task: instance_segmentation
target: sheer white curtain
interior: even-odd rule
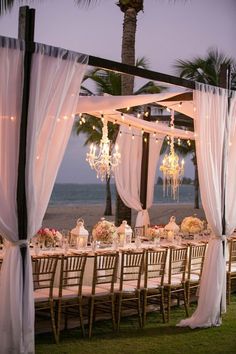
[[[23,64],[23,51],[19,49],[23,43],[4,39],[4,48],[0,37],[0,81],[5,84],[0,85],[0,164],[0,195],[1,199],[0,210],[0,233],[9,241],[1,271],[0,286],[1,299],[0,304],[0,353],[23,354],[34,353],[34,310],[31,261],[28,246],[26,250],[24,281],[24,291],[23,287],[23,277],[20,245],[28,241],[18,241],[17,209],[16,200],[20,122]],[[67,144],[73,123],[74,118],[73,114],[77,105],[81,81],[86,67],[88,57],[58,49],[56,54],[50,46],[37,45],[32,60],[27,138],[26,186],[28,219],[28,228],[27,233],[28,239],[34,235],[40,226],[49,200],[55,178]],[[17,49],[9,49],[14,47],[13,43]]]
[[[198,306],[191,318],[181,321],[179,326],[190,326],[191,328],[216,326],[221,324],[221,312],[226,311],[225,290],[225,277],[226,273],[225,260],[223,253],[223,243],[225,236],[229,235],[236,225],[235,211],[236,207],[236,190],[235,186],[236,170],[236,165],[233,151],[235,151],[235,133],[236,117],[235,113],[236,97],[235,93],[232,93],[231,106],[230,114],[228,111],[228,95],[231,93],[227,90],[197,83],[194,98],[196,109],[195,131],[196,133],[196,146],[199,176],[202,203],[206,216],[207,220],[213,231],[213,236],[209,243],[204,264],[199,294]],[[222,222],[224,203],[226,207],[226,234],[222,236]],[[226,192],[225,201],[224,198],[224,187]]]
[[[142,135],[140,130],[132,129],[132,133],[126,125],[121,127],[122,134],[118,135],[117,142],[121,155],[121,163],[116,167],[114,172],[117,191],[125,205],[138,211],[136,222],[136,226],[148,225],[150,223],[148,211],[152,204],[156,169],[160,151],[163,139],[163,135],[157,135],[158,140],[151,138],[149,146],[149,160],[148,175],[147,198],[147,209],[143,210],[140,200],[141,163],[142,157]]]
[[[42,45],[37,45],[36,52],[33,56],[33,60],[31,76],[31,91],[30,98],[27,143],[27,194],[28,216],[28,231],[29,235],[33,236],[41,226],[42,220],[47,207],[58,170],[64,154],[74,121],[74,115],[78,102],[81,81],[87,66],[88,57],[71,52],[67,53],[65,61],[63,58],[66,53],[63,49],[59,49],[57,53],[53,53],[53,48]]]
[[[8,241],[0,276],[0,353],[3,354],[9,353],[13,354],[26,353],[33,353],[34,349],[34,317],[28,318],[31,313],[32,307],[32,303],[29,298],[32,290],[29,285],[30,281],[27,273],[25,277],[25,288],[27,288],[23,298],[22,265],[22,261],[18,238],[17,208],[16,201],[18,166],[19,144],[19,138],[21,115],[21,102],[23,71],[23,60],[24,56],[23,43],[16,40],[4,38],[0,38],[0,118],[0,229],[0,233]],[[25,262],[25,266],[32,274],[29,252],[27,247]],[[25,321],[26,317],[30,321]]]

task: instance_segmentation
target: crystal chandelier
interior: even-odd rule
[[[108,177],[109,177],[116,166],[120,163],[121,156],[117,143],[115,146],[115,151],[111,154],[110,147],[110,141],[108,137],[108,131],[107,122],[104,118],[103,123],[102,134],[102,138],[100,142],[99,151],[96,155],[96,144],[90,144],[90,149],[87,155],[86,161],[90,164],[91,168],[95,170],[97,174],[97,178],[101,178],[102,182]]]
[[[184,172],[184,160],[181,161],[181,164],[179,164],[179,158],[177,154],[175,153],[174,148],[174,138],[175,137],[171,136],[170,147],[170,151],[168,155],[167,154],[165,155],[161,166],[160,165],[160,170],[163,174],[163,191],[165,196],[165,193],[168,197],[169,188],[171,192],[171,196],[174,200],[178,199],[179,195],[179,188]],[[174,111],[172,111],[171,118],[171,128],[174,128]]]

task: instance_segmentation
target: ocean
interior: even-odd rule
[[[106,184],[55,184],[53,190],[50,200],[49,205],[65,204],[69,205],[78,204],[105,204],[106,192]],[[181,185],[179,192],[179,203],[188,203],[193,204],[194,200],[194,185]],[[177,203],[171,198],[163,195],[162,185],[155,185],[154,192],[154,198],[153,203],[156,204]],[[112,201],[115,202],[115,185],[111,183]]]

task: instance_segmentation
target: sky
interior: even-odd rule
[[[136,41],[136,57],[145,56],[149,61],[149,69],[160,72],[173,75],[175,74],[173,66],[176,59],[190,60],[197,56],[205,56],[207,51],[211,47],[216,47],[227,55],[236,59],[236,47],[235,43],[236,31],[235,21],[236,9],[236,0],[144,0],[144,11],[138,14]],[[35,41],[69,49],[79,52],[117,61],[121,61],[121,49],[123,14],[115,4],[117,0],[99,0],[96,5],[89,8],[79,7],[71,0],[35,0],[27,3],[36,10]],[[83,146],[84,138],[72,134],[57,177],[57,183],[97,183],[96,174],[90,168],[85,159],[88,148]],[[19,5],[18,2],[11,12],[0,18],[0,35],[12,37],[17,37],[18,27],[18,15]],[[185,176],[193,178],[193,167],[188,160]]]

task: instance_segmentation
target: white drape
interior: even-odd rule
[[[33,60],[31,76],[31,86],[27,143],[27,194],[28,216],[28,232],[31,236],[35,234],[40,227],[48,204],[54,183],[70,135],[74,120],[74,115],[78,102],[81,81],[87,66],[85,65],[89,57],[78,54],[69,51],[66,60],[62,59],[66,52],[62,49],[59,50],[56,57],[54,55],[44,55],[44,53],[49,54],[53,49],[47,46],[37,45],[36,52],[33,56]]]
[[[231,109],[228,115],[228,97],[230,91],[202,84],[197,84],[194,96],[197,118],[195,121],[196,147],[200,186],[202,203],[206,216],[207,220],[213,231],[213,236],[209,243],[204,264],[199,294],[198,306],[191,318],[181,321],[179,326],[190,326],[191,328],[216,326],[221,324],[221,312],[226,311],[225,290],[226,271],[225,262],[225,258],[223,254],[223,245],[222,241],[225,237],[222,233],[222,221],[224,206],[226,206],[225,216],[226,220],[226,236],[230,235],[236,224],[235,212],[236,206],[236,190],[235,186],[236,170],[235,157],[233,151],[235,152],[235,133],[236,117],[235,113],[236,95],[232,91]],[[224,187],[226,192],[225,201],[223,197],[224,191]]]
[[[0,197],[1,201],[0,206],[0,233],[8,242],[8,246],[6,250],[0,276],[0,353],[3,354],[9,353],[14,354],[34,352],[34,318],[32,315],[32,300],[30,296],[32,292],[31,283],[31,264],[28,246],[27,248],[24,267],[30,271],[25,273],[25,291],[23,297],[23,284],[22,280],[23,274],[23,268],[18,238],[17,210],[16,199],[18,168],[19,144],[19,138],[21,115],[21,103],[24,51],[19,49],[23,47],[23,42],[4,38],[4,48],[2,39],[1,38],[0,53],[0,123]]]
[[[159,135],[155,138],[150,137],[149,152],[148,177],[147,194],[147,209],[143,209],[140,200],[141,163],[142,157],[142,135],[139,130],[132,129],[132,133],[126,126],[121,126],[122,135],[118,135],[117,141],[121,154],[121,163],[116,167],[114,172],[117,191],[125,205],[138,211],[136,222],[136,226],[148,225],[150,223],[148,211],[152,204],[156,169],[162,143],[163,139],[163,135]],[[159,141],[155,141],[157,137]]]
[[[2,83],[0,87],[0,147],[0,195],[1,199],[0,210],[0,233],[9,241],[1,271],[0,286],[1,299],[0,304],[0,354],[29,354],[34,353],[34,308],[31,260],[28,247],[26,249],[24,280],[24,290],[23,286],[23,276],[20,246],[27,241],[18,241],[18,232],[16,199],[20,127],[23,60],[24,52],[18,49],[8,49],[14,45],[5,39],[5,48],[0,47],[0,79]],[[73,123],[75,109],[77,105],[81,80],[86,68],[87,56],[77,54],[58,49],[57,53],[53,53],[53,48],[42,45],[37,45],[32,60],[27,138],[26,183],[28,222],[27,238],[31,238],[41,225],[52,189],[54,181],[68,141]],[[24,45],[20,42],[12,41],[17,44]],[[62,59],[66,53],[66,60]]]

